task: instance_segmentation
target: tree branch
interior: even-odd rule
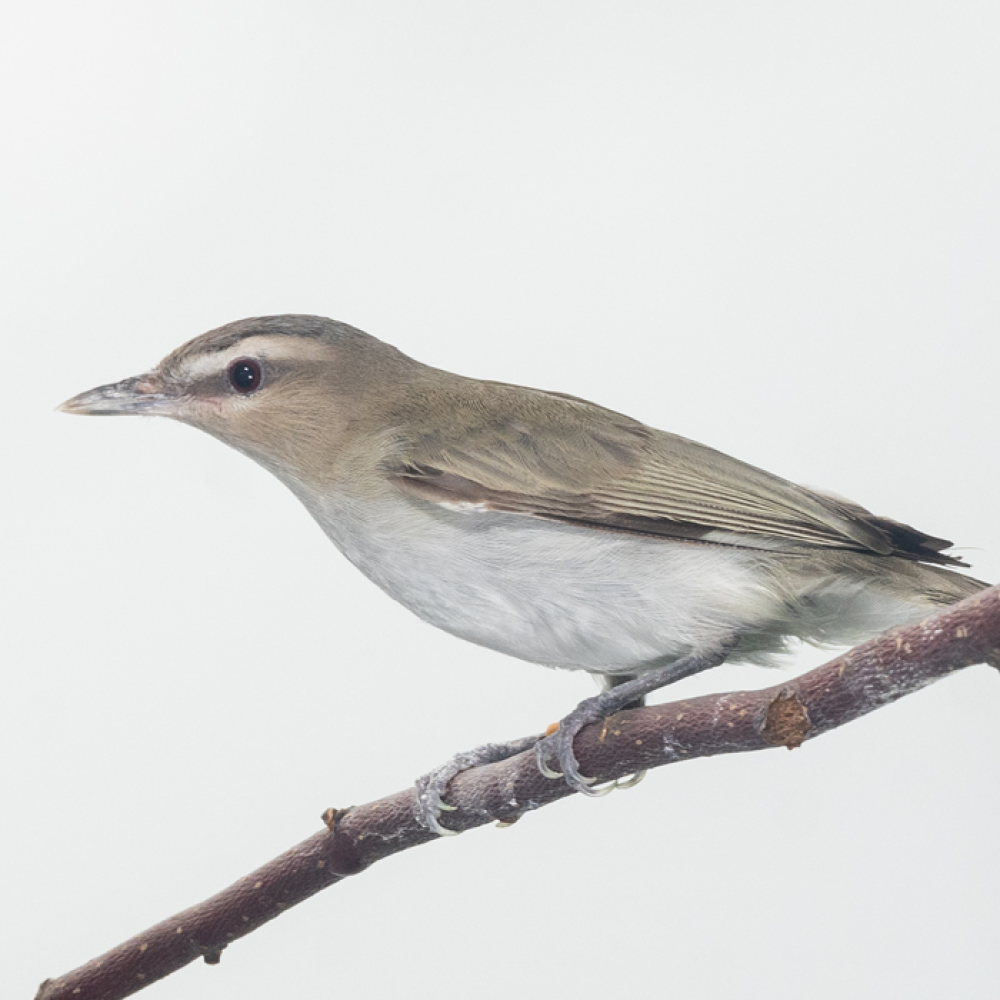
[[[682,760],[782,746],[792,748],[924,687],[951,672],[985,661],[1000,667],[1000,587],[993,587],[915,625],[894,629],[795,679],[764,690],[709,695],[620,713],[579,733],[574,747],[583,772],[605,781]],[[346,810],[327,809],[324,829],[211,898],[164,921],[75,970],[41,985],[35,1000],[119,1000],[201,957],[214,965],[227,945],[317,892],[391,855],[437,838],[415,820],[413,788]],[[524,814],[572,794],[566,783],[542,777],[530,751],[511,759],[460,773],[449,786],[448,800],[459,808],[445,819],[450,827],[461,832],[496,820],[511,823]]]

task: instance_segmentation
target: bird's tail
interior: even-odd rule
[[[904,559],[847,552],[827,553],[822,562],[796,574],[795,603],[798,609],[799,637],[814,645],[854,645],[895,626],[915,623],[946,606],[952,605],[990,586],[984,582],[943,567]]]

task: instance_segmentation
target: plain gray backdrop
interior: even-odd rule
[[[417,621],[357,574],[274,478],[205,435],[164,421],[73,419],[52,409],[75,392],[145,370],[190,336],[241,316],[310,311],[346,320],[441,368],[579,394],[956,541],[982,579],[1000,581],[996,399],[1000,302],[1000,11],[995,3],[450,2],[32,2],[0,8],[3,606],[0,748],[2,995],[30,998],[36,986],[217,890],[317,829],[321,811],[389,794],[459,749],[540,730],[594,690],[588,676],[547,671],[461,642]],[[630,996],[872,998],[996,997],[999,968],[1000,677],[979,666],[797,750],[703,760],[658,771],[633,792],[562,802],[504,831],[487,828],[396,857],[302,905],[228,950],[217,969],[195,964],[150,989],[150,998]],[[683,693],[774,684],[780,674],[727,667],[685,684]],[[799,672],[830,654],[804,649],[785,669]]]

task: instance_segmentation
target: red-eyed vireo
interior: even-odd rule
[[[61,407],[72,414],[159,414],[198,427],[263,464],[292,490],[348,559],[392,597],[429,623],[474,643],[548,666],[589,671],[604,680],[607,691],[585,702],[535,747],[543,772],[564,777],[577,790],[595,793],[576,766],[572,739],[582,726],[638,702],[651,690],[727,659],[760,662],[773,658],[792,637],[819,644],[852,644],[895,625],[914,621],[987,585],[945,567],[965,565],[945,551],[950,544],[834,496],[803,488],[704,446],[571,396],[459,376],[418,363],[393,347],[345,324],[314,316],[285,315],[242,320],[192,339],[145,374],[79,394]],[[443,790],[458,765],[440,769],[420,783],[420,816],[438,832]]]

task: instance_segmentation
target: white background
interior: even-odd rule
[[[461,748],[539,730],[594,690],[588,676],[554,673],[468,645],[422,624],[359,577],[275,479],[210,438],[164,421],[71,419],[52,408],[77,391],[139,372],[202,330],[248,315],[310,311],[346,320],[441,368],[580,394],[957,541],[982,579],[1000,580],[996,403],[1000,301],[1000,14],[995,3],[601,3],[37,2],[6,3],[0,13],[0,332],[3,348],[3,662],[0,700],[1,994],[15,998],[228,883],[318,829],[321,810],[381,797]],[[633,793],[560,803],[503,832],[488,828],[396,857],[302,905],[228,950],[217,969],[197,963],[150,989],[156,998],[629,996],[870,998],[998,995],[1000,678],[980,666],[798,750],[704,760],[658,771]],[[773,671],[725,667],[686,685],[685,692],[775,683]],[[808,650],[789,669],[821,661]]]

